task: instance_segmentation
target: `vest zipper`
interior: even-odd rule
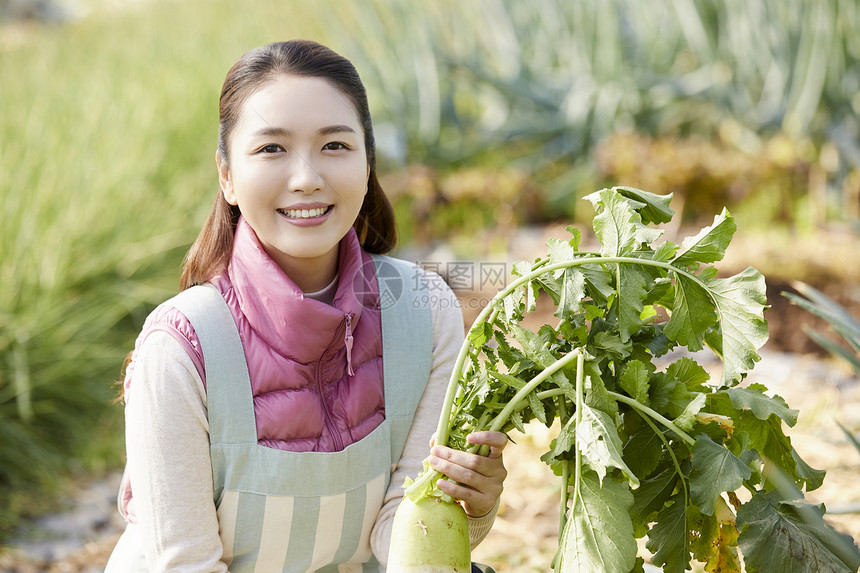
[[[351,323],[354,315],[348,312],[345,316],[345,335],[344,340],[346,352],[347,366],[347,372],[349,376],[354,376],[352,361],[352,350],[354,341]]]
[[[331,420],[332,416],[330,410],[324,397],[322,382],[320,378],[320,372],[321,366],[329,352],[330,353],[328,349],[320,358],[317,363],[315,376],[318,392],[320,397],[324,415],[324,423],[330,434],[335,447],[335,451],[343,451],[343,442],[337,429]],[[348,372],[348,376],[353,376],[352,361],[351,352],[354,341],[352,331],[352,320],[354,316],[351,312],[344,315],[345,321],[345,327],[344,342],[346,349],[346,353]]]

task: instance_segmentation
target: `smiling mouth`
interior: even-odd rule
[[[277,212],[291,219],[311,219],[323,216],[329,212],[333,207],[333,205],[328,205],[330,206],[310,209],[278,209]]]

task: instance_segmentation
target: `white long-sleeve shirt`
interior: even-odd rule
[[[126,438],[129,474],[134,487],[135,524],[131,524],[118,545],[111,563],[121,563],[124,552],[140,553],[142,546],[152,571],[223,572],[228,568],[221,560],[222,548],[214,502],[205,388],[194,364],[179,342],[165,331],[155,331],[139,346],[135,360],[134,380],[126,394]],[[446,285],[431,291],[433,335],[434,340],[430,378],[417,410],[401,457],[394,470],[371,536],[371,549],[381,564],[386,565],[394,514],[403,494],[402,483],[407,476],[416,477],[421,471],[438,418],[450,375],[463,338],[463,321],[457,299]],[[489,532],[495,517],[495,509],[483,518],[469,518],[471,546],[476,546]]]

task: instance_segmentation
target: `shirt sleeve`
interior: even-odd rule
[[[383,566],[387,565],[387,561],[394,515],[403,495],[403,482],[406,477],[416,478],[421,472],[423,460],[429,455],[429,442],[435,431],[451,374],[464,337],[463,317],[458,300],[453,292],[436,273],[426,272],[431,296],[427,298],[432,304],[433,345],[431,370],[429,380],[418,406],[400,459],[394,467],[390,484],[371,536],[371,544],[374,555]],[[488,515],[477,518],[468,517],[471,547],[476,547],[491,530],[499,503]]]
[[[221,560],[223,552],[213,495],[213,482],[209,449],[209,433],[204,385],[193,362],[178,341],[168,333],[156,330],[147,336],[137,351],[133,380],[126,393],[126,426],[127,468],[135,501],[137,526],[149,570],[153,572],[224,573],[228,568]]]

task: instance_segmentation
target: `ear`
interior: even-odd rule
[[[221,158],[220,154],[216,150],[216,162],[219,178],[219,186],[224,197],[227,203],[234,206],[238,204],[234,191],[229,167],[226,161]]]

